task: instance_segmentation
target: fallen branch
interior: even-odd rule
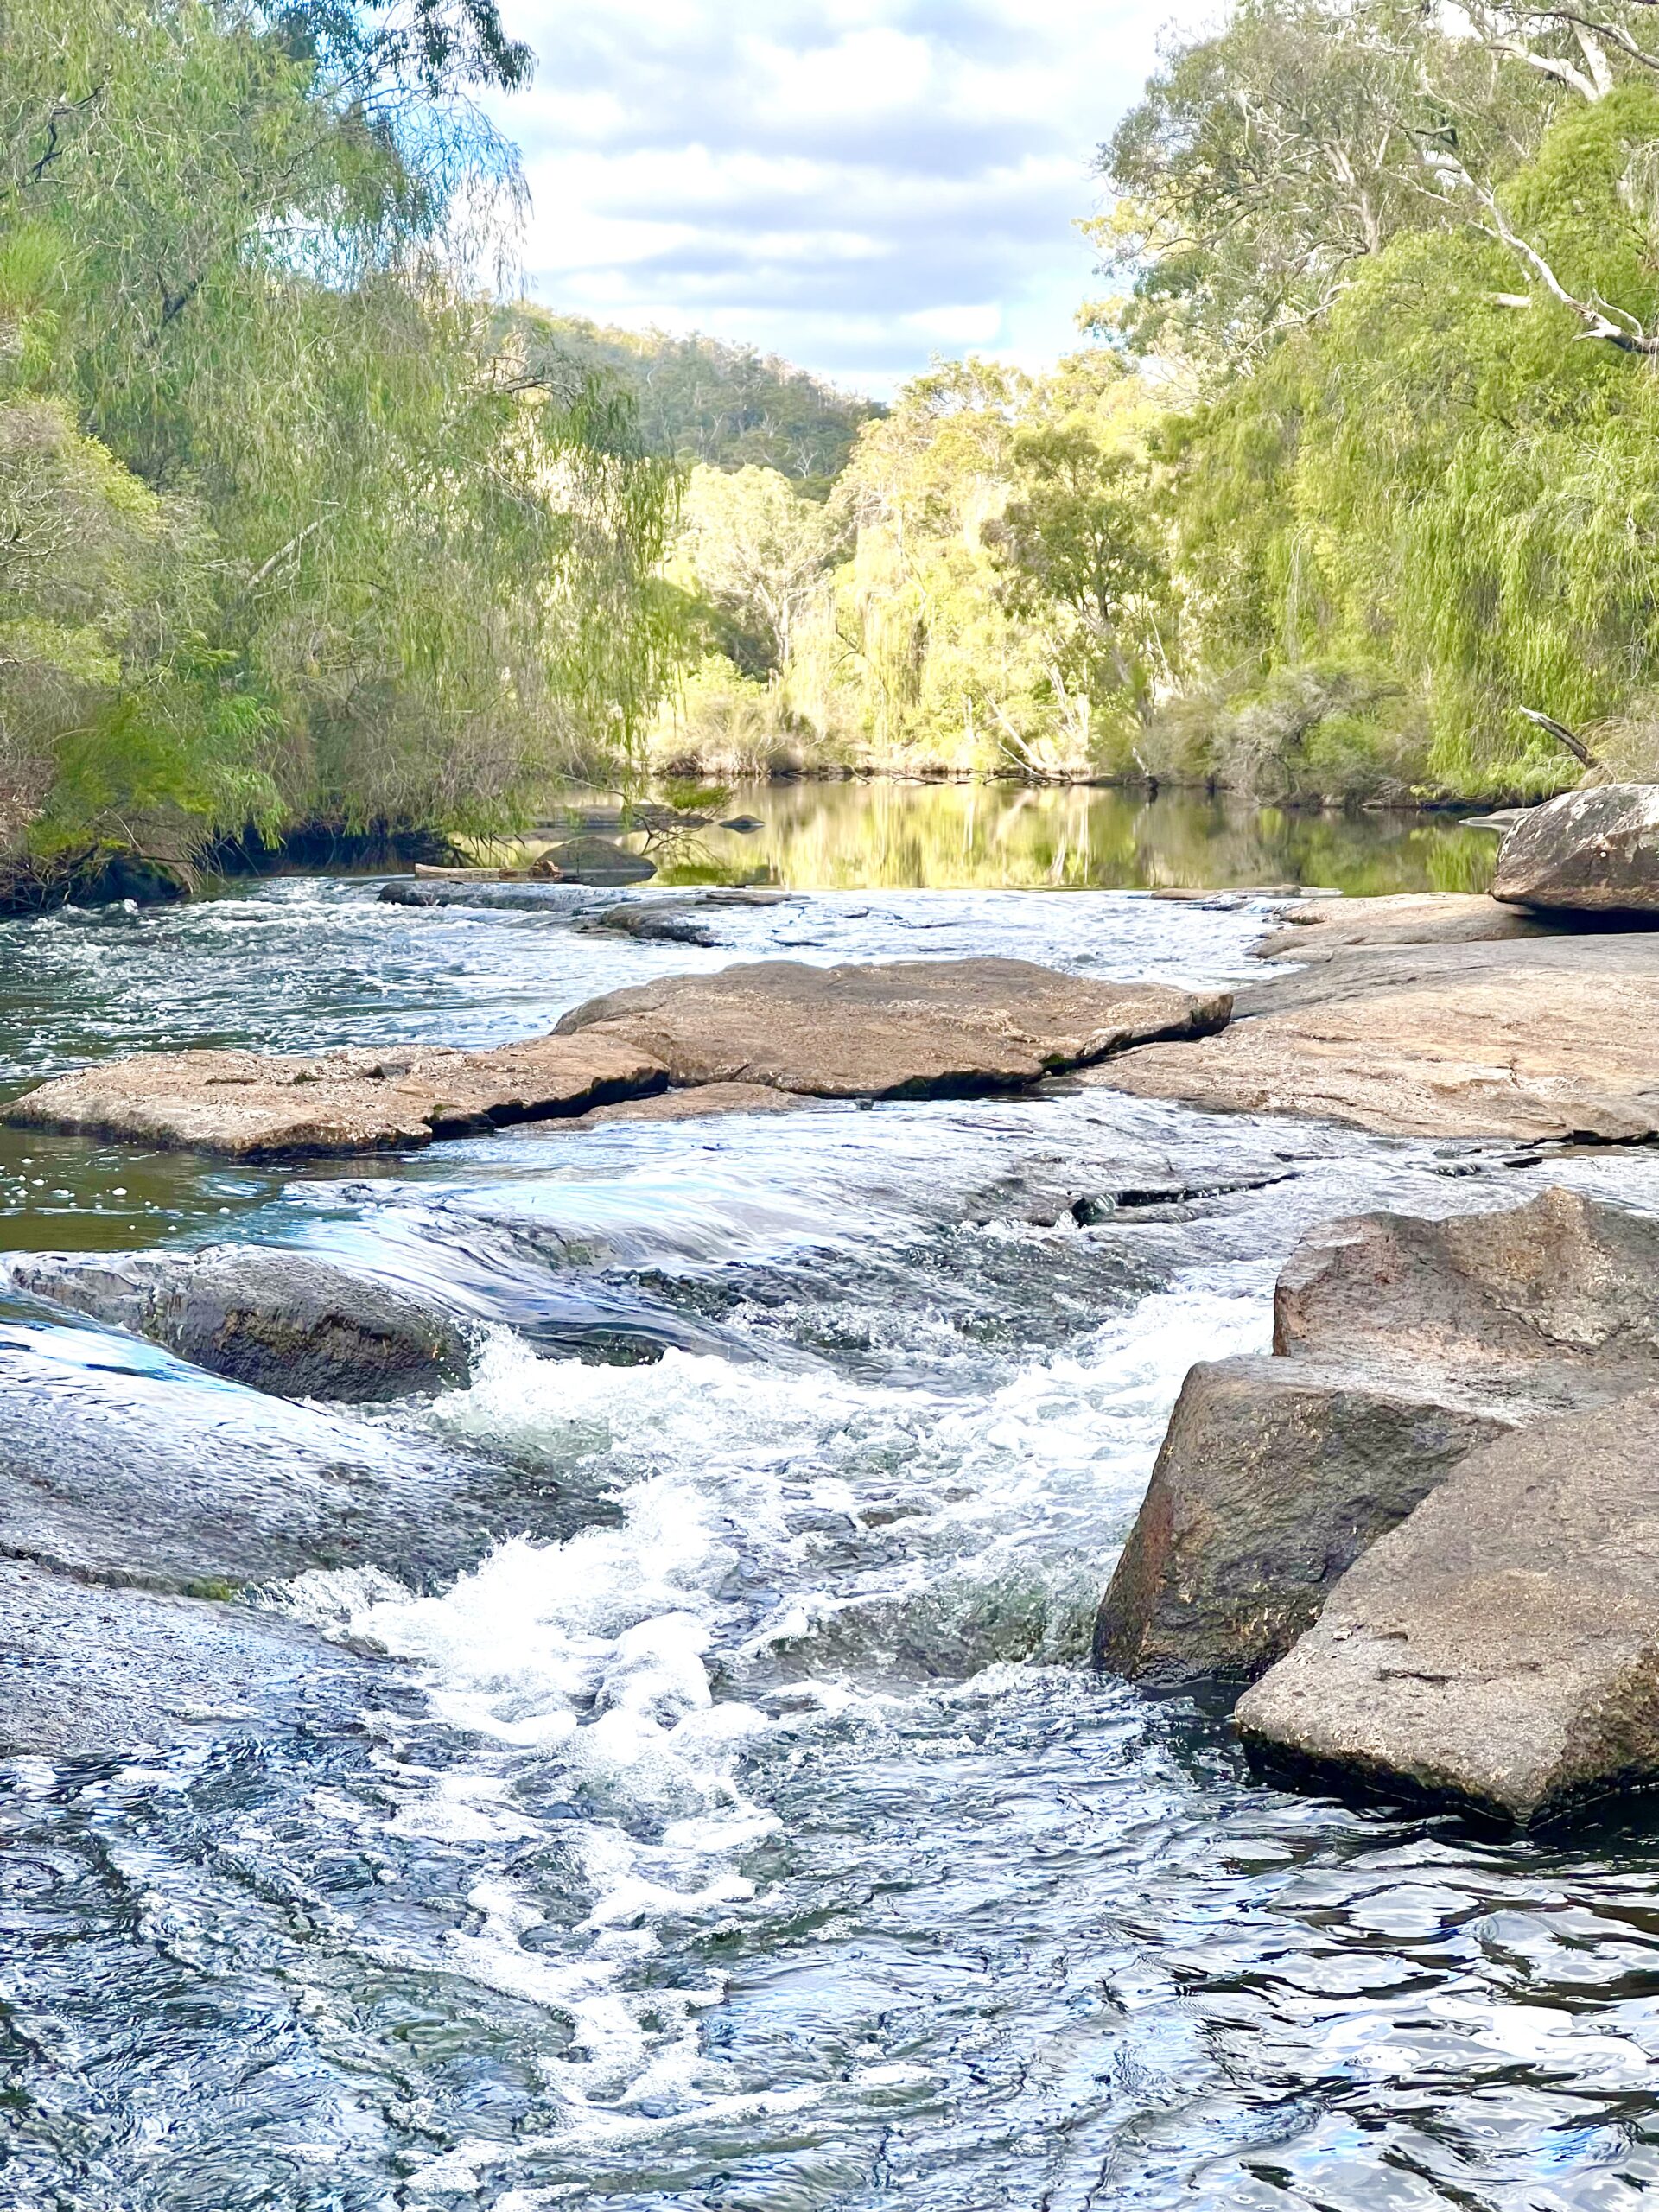
[[[1543,729],[1562,744],[1586,767],[1593,768],[1599,766],[1598,760],[1580,737],[1562,723],[1543,712],[1522,706],[1516,710],[1525,718]]]

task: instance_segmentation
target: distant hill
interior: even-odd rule
[[[844,467],[861,423],[887,412],[879,403],[840,392],[805,371],[755,349],[697,334],[682,338],[659,332],[633,333],[523,304],[512,313],[532,354],[544,346],[584,370],[609,369],[633,390],[645,439],[657,450],[729,471],[751,464],[775,468],[809,491],[823,491]]]

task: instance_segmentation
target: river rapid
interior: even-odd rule
[[[1047,1096],[505,1134],[383,1161],[259,1171],[0,1135],[0,1245],[92,1249],[233,1236],[299,1244],[447,1298],[486,1340],[474,1383],[428,1402],[342,1415],[563,1495],[574,1533],[532,1542],[510,1525],[459,1580],[415,1589],[380,1572],[312,1573],[258,1592],[258,1604],[321,1625],[356,1668],[288,1712],[202,1725],[165,1756],[0,1764],[0,2205],[46,2212],[523,2212],[591,2204],[620,2212],[1080,2212],[1092,2207],[1615,2212],[1659,2184],[1659,1832],[1646,1817],[1562,1843],[1514,1843],[1258,1786],[1219,1718],[1090,1674],[1088,1627],[1189,1363],[1268,1345],[1274,1274],[1308,1225],[1378,1204],[1436,1212],[1513,1204],[1550,1179],[1659,1211],[1659,1160],[1610,1150],[1541,1165],[1503,1147],[1437,1148],[1305,1123],[1211,1117],[1117,1096],[1081,1080]],[[734,959],[1022,955],[1090,974],[1212,982],[1245,974],[1265,910],[1161,904],[1122,892],[835,891],[766,910],[719,909],[707,950],[582,934],[558,915],[385,907],[366,881],[288,879],[167,912],[67,914],[0,927],[0,1063],[9,1084],[140,1045],[490,1042],[534,1033],[599,989]],[[130,1390],[135,1425],[230,1387],[24,1300],[0,1305],[0,1357]]]

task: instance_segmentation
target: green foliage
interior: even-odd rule
[[[679,498],[672,467],[647,452],[626,396],[591,375],[541,378],[460,276],[512,213],[515,162],[469,107],[468,84],[519,82],[529,57],[503,34],[493,0],[257,6],[248,0],[0,0],[0,849],[49,855],[118,842],[181,857],[207,834],[306,816],[478,827],[513,819],[539,783],[572,765],[613,770],[635,747],[683,654],[680,601],[657,575]]]
[[[1082,355],[1039,380],[982,360],[940,365],[904,388],[887,417],[868,423],[825,512],[767,471],[694,472],[675,572],[704,615],[710,652],[658,741],[668,758],[696,758],[729,775],[791,763],[993,769],[1028,776],[1090,772],[1130,761],[1158,653],[1162,531],[1149,502],[1142,428],[1151,411],[1146,391],[1114,355]]]
[[[1143,749],[1149,762],[1292,798],[1541,792],[1571,780],[1575,764],[1515,712],[1541,707],[1572,726],[1607,719],[1629,736],[1659,677],[1654,609],[1659,606],[1659,397],[1645,336],[1659,308],[1659,79],[1604,32],[1550,10],[1484,11],[1452,35],[1434,15],[1365,0],[1247,0],[1224,30],[1174,54],[1105,157],[1131,197],[1116,219],[1142,256],[1136,293],[1118,324],[1192,349],[1203,397],[1160,426],[1153,449],[1171,521],[1183,697],[1162,701]]]

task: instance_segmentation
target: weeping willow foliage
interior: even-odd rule
[[[626,398],[598,378],[528,362],[480,292],[480,264],[507,232],[518,196],[514,162],[469,105],[469,81],[517,82],[528,65],[486,0],[421,0],[415,7],[256,6],[245,0],[0,0],[0,849],[48,856],[123,844],[178,856],[209,834],[319,814],[346,822],[480,827],[510,819],[537,782],[573,765],[613,765],[636,745],[679,653],[675,598],[656,578],[678,493],[671,467],[644,453]]]
[[[703,618],[707,654],[659,736],[664,758],[728,774],[798,766],[989,771],[1044,778],[1131,769],[1160,651],[1157,605],[1163,588],[1162,524],[1148,502],[1144,429],[1154,411],[1143,385],[1103,348],[1035,378],[988,361],[943,364],[905,386],[885,417],[868,423],[824,508],[798,495],[776,471],[695,472],[676,573]]]
[[[1516,712],[1538,708],[1573,727],[1650,723],[1659,666],[1659,388],[1649,334],[1659,312],[1659,69],[1586,44],[1564,20],[1545,53],[1571,75],[1553,79],[1497,40],[1485,50],[1468,24],[1441,54],[1462,106],[1437,136],[1422,108],[1438,63],[1426,43],[1395,88],[1363,42],[1377,9],[1260,1],[1171,69],[1120,149],[1141,200],[1137,234],[1150,256],[1128,316],[1172,331],[1170,300],[1204,333],[1205,404],[1166,421],[1156,442],[1183,651],[1179,693],[1162,704],[1144,749],[1155,766],[1295,796],[1534,795],[1573,779],[1577,765]],[[1306,188],[1313,163],[1341,161],[1338,123],[1299,152],[1294,102],[1274,112],[1284,147],[1243,124],[1289,41],[1306,56],[1325,119],[1363,107],[1378,222],[1359,236],[1357,169],[1323,202]],[[1235,98],[1203,130],[1252,156],[1247,188],[1169,118],[1185,78]],[[1208,259],[1189,232],[1160,271],[1156,226],[1200,199],[1217,239]],[[1240,239],[1261,233],[1298,282],[1250,292]],[[1483,137],[1505,156],[1478,176],[1465,166]]]

